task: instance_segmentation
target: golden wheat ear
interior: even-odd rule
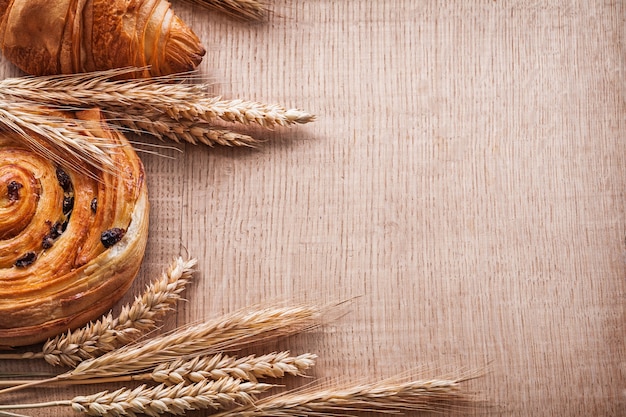
[[[133,389],[122,388],[112,392],[104,391],[91,395],[74,397],[70,400],[64,400],[30,404],[10,405],[0,405],[0,415],[16,415],[3,410],[28,409],[58,407],[71,407],[74,411],[93,416],[111,417],[134,416],[141,414],[156,416],[163,414],[178,415],[184,415],[187,410],[222,410],[239,405],[252,405],[256,396],[274,387],[270,384],[249,382],[231,378],[223,378],[218,380],[206,380],[199,383],[190,385],[180,384],[171,386],[161,385],[151,387],[143,385]]]
[[[119,315],[115,317],[110,313],[100,319],[74,331],[70,331],[47,341],[44,345],[42,351],[43,358],[52,365],[62,365],[72,367],[85,360],[100,356],[121,346],[131,343],[143,334],[156,329],[158,320],[167,314],[181,298],[181,294],[191,279],[197,263],[195,259],[184,259],[178,256],[163,273],[160,278],[148,285],[141,296],[136,297],[132,304],[123,306]]]
[[[297,376],[304,376],[306,371],[314,366],[317,355],[309,353],[293,356],[287,351],[271,353],[259,356],[251,355],[239,358],[220,353],[211,356],[197,357],[190,360],[185,358],[178,359],[158,366],[150,375],[150,380],[171,385],[182,383],[195,383],[211,379],[215,380],[230,377],[245,381],[258,382],[258,379],[269,378],[281,378],[286,375]]]
[[[91,322],[80,328],[65,333],[48,340],[39,352],[11,353],[0,354],[0,360],[37,359],[42,359],[54,366],[58,365],[72,367],[85,360],[100,356],[119,347],[130,343],[142,335],[157,328],[157,321],[167,314],[181,298],[181,294],[191,280],[196,263],[195,259],[185,259],[178,257],[172,261],[168,268],[164,270],[161,276],[148,285],[141,296],[136,297],[133,303],[122,307],[119,315],[115,316],[110,312],[98,320]]]
[[[270,12],[266,2],[255,0],[187,0],[188,2],[200,5],[207,8],[215,10],[228,15],[233,18],[241,20],[258,22],[265,21],[268,17]]]
[[[216,417],[264,417],[287,416],[312,417],[329,416],[356,416],[364,413],[397,414],[408,411],[419,412],[443,412],[458,409],[466,409],[476,404],[475,398],[466,391],[462,385],[466,380],[462,378],[444,379],[385,380],[359,384],[326,386],[314,388],[312,387],[266,397],[250,405],[246,405],[212,415]]]

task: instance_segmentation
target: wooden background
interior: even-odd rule
[[[144,154],[152,203],[150,239],[143,269],[126,302],[174,256],[186,253],[199,258],[199,272],[183,306],[167,321],[166,329],[257,303],[294,299],[323,303],[352,298],[348,314],[315,332],[284,341],[277,347],[320,354],[315,378],[367,381],[417,369],[420,375],[435,376],[440,372],[487,367],[487,375],[469,384],[489,401],[489,407],[466,411],[470,415],[519,416],[626,415],[626,100],[626,4],[622,1],[567,1],[275,0],[268,23],[245,24],[176,0],[173,7],[201,37],[209,52],[199,71],[215,82],[215,94],[303,108],[318,115],[316,123],[295,128],[256,133],[268,141],[258,150],[177,146],[183,153],[163,148],[158,156]],[[18,70],[2,59],[0,76],[19,75]],[[41,391],[42,400],[57,398],[60,391]],[[59,410],[43,410],[30,415],[67,415]]]

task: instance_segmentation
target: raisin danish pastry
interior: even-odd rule
[[[121,133],[109,130],[104,123],[98,110],[87,110],[69,114],[73,118],[90,122],[88,134],[111,141],[111,156],[117,168],[116,172],[105,172],[75,160],[59,165],[29,150],[15,132],[0,132],[0,347],[20,346],[37,343],[94,319],[109,310],[130,286],[140,267],[147,242],[149,207],[143,165],[132,147]]]

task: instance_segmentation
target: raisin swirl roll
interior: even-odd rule
[[[72,118],[90,122],[89,133],[111,142],[111,156],[117,169],[113,172],[96,169],[79,161],[72,161],[59,165],[31,151],[14,132],[0,131],[0,347],[20,346],[37,343],[94,319],[106,312],[127,291],[139,270],[147,243],[149,206],[143,165],[127,139],[121,133],[107,129],[98,109],[71,113]]]

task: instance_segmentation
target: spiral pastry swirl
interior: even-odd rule
[[[148,202],[143,165],[131,146],[122,134],[107,129],[98,110],[72,113],[73,118],[90,122],[90,133],[111,141],[113,148],[111,155],[118,170],[114,173],[97,170],[85,164],[79,169],[80,161],[68,161],[67,166],[58,165],[32,151],[12,132],[0,132],[0,347],[20,346],[37,343],[95,318],[106,312],[128,289],[139,269],[146,246],[148,230]]]

